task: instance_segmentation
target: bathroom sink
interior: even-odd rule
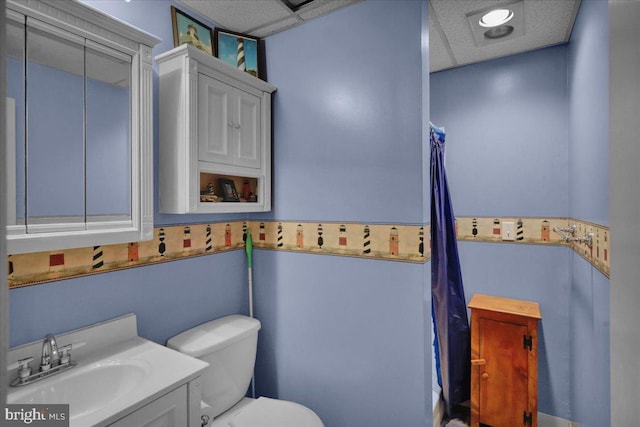
[[[69,427],[107,426],[129,415],[198,377],[208,364],[138,336],[136,315],[130,314],[105,322],[57,336],[58,346],[72,344],[71,359],[77,364],[73,368],[53,374],[37,381],[17,387],[8,387],[7,404],[69,404]],[[10,381],[17,376],[16,361],[30,356],[34,358],[33,368],[36,372],[43,344],[41,340],[8,350]]]
[[[148,363],[140,360],[124,360],[116,358],[111,358],[83,366],[77,366],[71,370],[51,377],[36,383],[18,388],[9,395],[9,403],[39,404],[43,403],[56,404],[70,404],[70,419],[81,418],[99,410],[119,399],[129,397],[129,393],[145,379],[150,373],[151,369]]]

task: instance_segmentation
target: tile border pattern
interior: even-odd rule
[[[244,248],[244,232],[249,227],[255,248],[367,258],[406,262],[423,263],[430,259],[430,225],[368,224],[352,222],[266,221],[235,221],[215,223],[159,226],[154,228],[154,239],[149,241],[25,254],[8,255],[9,288],[28,286],[81,276],[230,251]],[[571,218],[457,217],[455,221],[458,241],[568,246],[609,278],[610,259],[609,250],[610,233],[608,227]],[[553,231],[553,227],[567,227],[572,224],[577,226],[577,236],[583,236],[587,233],[593,233],[593,244],[590,249],[585,243],[566,243],[559,234]],[[515,222],[516,234],[514,241],[502,241],[502,223]]]

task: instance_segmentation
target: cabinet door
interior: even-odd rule
[[[523,337],[527,335],[528,329],[525,325],[484,318],[479,318],[480,357],[486,361],[485,365],[480,366],[479,388],[480,392],[479,401],[480,425],[496,427],[510,427],[523,425],[523,413],[528,410],[528,350],[523,348]]]
[[[199,78],[199,107],[198,120],[199,160],[208,162],[256,168],[261,167],[261,100],[258,96],[242,91],[222,82],[201,74]]]
[[[169,427],[186,426],[188,421],[187,410],[187,386],[185,385],[163,396],[125,417],[110,425],[110,427]]]
[[[233,164],[234,155],[231,137],[235,124],[233,114],[233,107],[232,100],[234,89],[229,85],[204,75],[200,74],[198,90],[198,140],[199,160],[216,163]]]
[[[234,165],[258,168],[261,166],[260,134],[261,133],[260,98],[256,96],[240,90],[235,90],[234,99],[235,104],[234,107],[236,120],[235,120],[233,137],[234,141],[233,145],[234,153]]]

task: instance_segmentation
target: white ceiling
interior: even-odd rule
[[[429,17],[430,69],[433,72],[564,43],[569,40],[581,0],[429,0]],[[199,13],[221,28],[262,38],[293,27],[346,6],[362,1],[357,0],[176,0],[182,5]],[[491,40],[484,39],[484,31],[477,22],[482,13],[500,6],[508,7],[514,11],[514,19],[508,23],[515,28],[511,34],[501,39]]]
[[[568,42],[581,0],[517,0],[513,1],[497,0],[430,0],[429,23],[430,68],[432,72],[533,50],[544,47]],[[490,41],[484,38],[484,29],[478,25],[479,15],[499,6],[503,6],[514,11],[514,18],[508,24],[514,26],[514,31],[506,37]]]
[[[314,18],[318,17],[362,0],[242,0],[177,0],[177,2],[197,12],[222,28],[261,38],[294,27]]]

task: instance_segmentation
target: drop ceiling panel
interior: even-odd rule
[[[430,0],[429,13],[430,43],[430,68],[431,72],[519,53],[568,42],[581,0]],[[222,28],[259,37],[264,37],[290,28],[362,0],[313,0],[294,12],[281,0],[176,0],[179,4],[198,13]],[[493,42],[478,43],[478,34],[483,38],[483,32],[474,34],[475,19],[470,19],[471,15],[498,7],[511,5],[520,15],[513,18],[514,31],[511,35]]]
[[[521,0],[517,1],[483,0],[431,0],[430,27],[430,38],[439,36],[435,34],[439,26],[442,32],[440,36],[444,38],[442,46],[449,46],[449,52],[453,57],[449,67],[445,66],[443,61],[432,61],[431,70],[433,72],[459,65],[463,65],[514,54],[563,43],[568,41],[581,0]],[[472,25],[476,21],[466,18],[480,11],[487,11],[500,6],[522,11],[522,17],[514,16],[513,22],[514,30],[513,34],[495,42],[479,46],[474,37]],[[444,56],[441,52],[430,50],[431,55]],[[439,49],[438,45],[429,47]]]
[[[325,0],[319,1],[317,0],[308,4],[307,4],[298,10],[298,14],[303,20],[308,20],[324,15],[333,11],[349,5],[354,3],[354,0]]]
[[[432,19],[434,12],[430,5],[429,15],[430,13],[429,24],[429,62],[430,70],[439,70],[451,68],[458,65],[450,51],[447,41],[437,19]]]
[[[212,22],[217,26],[233,31],[247,34],[257,37],[265,37],[300,24],[306,21],[331,12],[341,8],[363,0],[314,0],[304,5],[296,11],[291,10],[282,0],[176,0],[179,4],[198,13]]]
[[[304,21],[297,16],[293,15],[279,21],[270,22],[265,25],[258,27],[249,33],[255,37],[263,38],[267,36],[293,27],[300,24]]]
[[[177,0],[180,4],[184,5],[206,17],[223,28],[238,32],[245,33],[255,28],[263,26],[267,23],[282,20],[293,15],[293,12],[279,0],[216,0],[212,1],[192,0]]]

